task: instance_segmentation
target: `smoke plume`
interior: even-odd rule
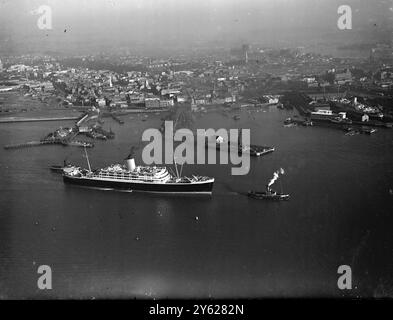
[[[268,188],[269,187],[274,184],[279,177],[280,173],[281,175],[285,174],[285,172],[283,168],[280,168],[278,171],[274,172],[273,177],[268,184]]]

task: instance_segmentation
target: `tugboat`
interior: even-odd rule
[[[63,173],[64,169],[66,168],[70,168],[73,166],[69,164],[68,164],[66,160],[64,160],[63,165],[52,165],[49,167],[52,172],[57,173]]]
[[[248,192],[248,196],[255,199],[266,200],[289,200],[289,194],[286,194],[278,193],[270,188],[271,187],[266,186],[266,191],[250,191]]]
[[[255,199],[262,200],[289,200],[290,196],[291,195],[287,194],[279,193],[271,188],[271,187],[279,177],[280,173],[281,175],[285,174],[285,173],[284,169],[280,168],[280,170],[275,172],[274,173],[273,177],[270,181],[266,186],[266,191],[256,191],[252,190],[248,192],[248,196]]]

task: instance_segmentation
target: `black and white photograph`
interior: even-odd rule
[[[0,0],[0,300],[147,300],[143,316],[174,317],[220,315],[244,316],[248,311],[242,301],[253,299],[355,299],[390,300],[393,296],[393,0]],[[192,304],[189,308],[175,301],[211,301]]]

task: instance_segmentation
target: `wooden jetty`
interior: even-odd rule
[[[46,145],[55,144],[59,144],[59,142],[55,141],[30,141],[32,142],[28,142],[17,144],[12,144],[4,146],[4,149],[15,149],[26,148],[30,147]]]
[[[73,141],[69,140],[63,140],[57,139],[59,140],[50,140],[34,141],[16,144],[12,144],[4,146],[4,149],[17,149],[33,147],[37,146],[50,145],[56,144],[59,145],[68,146],[85,147],[90,148],[94,147],[94,144],[90,142],[74,140]]]

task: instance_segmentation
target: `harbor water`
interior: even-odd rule
[[[0,298],[76,298],[219,297],[275,297],[346,296],[379,297],[393,296],[393,245],[392,241],[393,205],[393,129],[380,129],[373,135],[346,136],[341,130],[318,127],[284,127],[283,122],[292,112],[269,107],[259,111],[242,110],[238,121],[222,111],[194,114],[192,128],[250,128],[252,144],[275,146],[275,152],[259,158],[251,158],[249,174],[242,176],[231,176],[232,164],[185,165],[182,173],[214,176],[215,182],[212,196],[190,196],[149,194],[96,190],[64,185],[60,175],[52,173],[48,168],[51,164],[61,164],[64,160],[86,166],[82,148],[52,145],[13,150],[3,150],[4,145],[37,140],[61,126],[72,126],[74,121],[21,123],[5,123],[0,125]],[[104,128],[114,130],[115,140],[94,141],[95,147],[89,150],[90,163],[96,168],[123,161],[132,145],[139,145],[143,129],[161,126],[161,115],[151,113],[144,122],[141,115],[122,116],[123,125],[111,118],[105,118]],[[290,201],[272,202],[251,199],[246,196],[248,190],[263,190],[273,172],[284,167],[285,173],[273,187],[291,195]],[[352,290],[342,291],[337,286],[339,265],[349,265],[352,270]],[[52,270],[52,290],[39,290],[37,285],[39,265],[49,265]],[[141,164],[142,147],[136,150],[136,162]]]

